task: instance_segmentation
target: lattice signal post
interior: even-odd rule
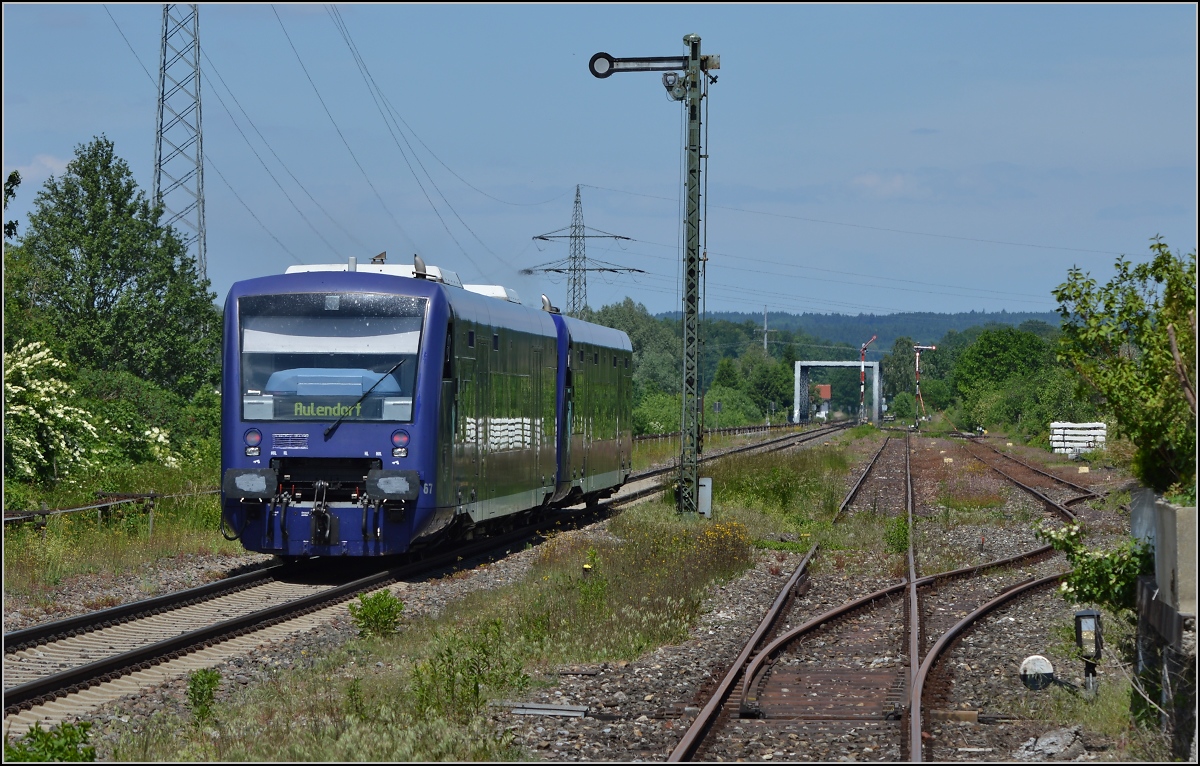
[[[153,192],[152,199],[163,207],[164,214],[160,224],[174,226],[188,248],[195,243],[197,268],[202,277],[207,277],[203,165],[200,60],[197,5],[165,4],[163,8]]]
[[[936,346],[914,345],[913,347],[916,355],[915,362],[916,388],[916,401],[919,408],[919,417],[926,416],[926,411],[919,385],[920,371],[920,355],[922,350],[932,351],[936,350]]]
[[[865,407],[865,356],[868,346],[876,340],[877,336],[873,334],[872,338],[862,345],[860,352],[860,404],[858,416],[858,421],[860,424],[868,422],[868,418]]]
[[[617,72],[663,71],[662,82],[672,100],[683,101],[687,115],[687,197],[685,227],[686,242],[684,272],[683,319],[683,365],[680,469],[677,494],[679,512],[694,513],[698,511],[698,499],[701,408],[698,372],[699,338],[699,301],[703,264],[700,253],[700,190],[701,154],[701,104],[707,93],[708,84],[716,82],[716,76],[707,73],[720,68],[720,57],[716,55],[701,56],[701,37],[695,34],[687,34],[683,39],[686,55],[681,57],[615,58],[604,52],[596,53],[589,62],[589,69],[597,78],[606,78]]]

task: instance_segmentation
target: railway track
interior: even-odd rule
[[[804,760],[835,758],[838,751],[857,760],[924,760],[926,745],[925,688],[954,644],[982,618],[999,607],[1034,590],[1050,587],[1061,577],[1062,563],[1046,545],[971,566],[922,576],[912,545],[912,476],[908,458],[911,450],[907,439],[886,439],[839,507],[835,520],[855,504],[874,513],[906,514],[909,526],[908,577],[814,616],[787,615],[795,600],[815,584],[808,571],[818,546],[811,549],[783,588],[756,630],[670,756],[671,761],[763,757],[762,747]],[[999,473],[1029,492],[1033,489],[997,468]],[[1056,501],[1055,512],[1071,512]],[[897,481],[897,465],[905,466]],[[1044,482],[1047,477],[1028,466]]]
[[[275,566],[209,585],[6,634],[4,701],[6,731],[21,734],[25,727],[51,713],[58,717],[71,711],[72,705],[61,698],[75,696],[86,706],[136,690],[138,682],[119,681],[212,649],[222,643],[248,638],[259,644],[258,632],[282,626],[301,615],[314,615],[363,593],[453,566],[460,560],[490,555],[537,538],[550,521],[577,527],[600,520],[624,506],[663,490],[653,480],[677,469],[669,466],[632,475],[626,489],[607,503],[546,516],[532,523],[443,552],[434,552],[348,582],[329,581],[301,564]],[[706,461],[755,450],[781,450],[825,438],[845,427],[834,425],[738,447],[704,457]],[[111,684],[108,692],[94,688]]]

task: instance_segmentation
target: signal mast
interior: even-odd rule
[[[920,417],[926,416],[926,410],[920,390],[919,385],[920,369],[919,365],[921,350],[936,350],[936,346],[915,345],[913,346],[916,356],[916,364],[915,368],[916,376],[916,400],[919,407]]]
[[[865,406],[865,356],[867,348],[878,336],[873,335],[871,339],[862,345],[860,353],[860,404],[858,418],[859,424],[867,422]]]

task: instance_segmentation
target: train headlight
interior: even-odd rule
[[[257,429],[250,429],[244,433],[244,440],[246,444],[245,455],[250,456],[256,456],[260,455],[260,444],[262,440],[262,433]]]
[[[393,457],[407,457],[407,448],[410,438],[408,433],[403,430],[395,430],[391,436],[391,441],[393,446],[392,453]]]

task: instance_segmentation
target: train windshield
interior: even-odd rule
[[[247,296],[239,299],[243,416],[244,420],[282,420],[411,421],[425,299],[386,294],[342,293],[303,293],[263,296]]]

